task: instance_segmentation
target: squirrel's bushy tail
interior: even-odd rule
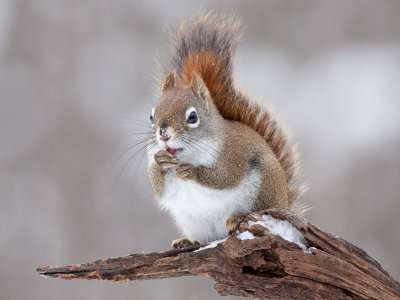
[[[177,35],[171,35],[171,57],[160,64],[161,70],[160,74],[162,82],[168,73],[175,69],[177,78],[184,84],[189,85],[194,73],[198,74],[206,85],[219,111],[224,118],[241,122],[253,128],[263,137],[270,146],[284,170],[287,180],[289,205],[291,206],[302,192],[304,188],[296,183],[299,164],[295,147],[288,144],[288,136],[280,127],[277,121],[272,116],[270,111],[263,108],[234,86],[233,77],[233,57],[237,50],[243,30],[240,21],[233,15],[217,15],[208,13],[188,22],[183,22],[180,26]]]

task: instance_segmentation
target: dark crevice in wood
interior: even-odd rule
[[[255,269],[250,266],[243,266],[242,269],[243,274],[248,274],[253,276],[257,276],[273,278],[273,277],[277,278],[281,278],[287,276],[287,274],[283,272],[278,272],[281,270],[267,270],[269,269],[264,270],[260,268]]]

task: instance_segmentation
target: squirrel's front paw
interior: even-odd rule
[[[173,248],[182,249],[191,246],[196,245],[200,245],[200,243],[196,241],[192,241],[186,238],[178,238],[180,239],[173,240],[172,242],[172,246]]]
[[[176,177],[181,180],[185,180],[183,181],[194,179],[195,175],[195,169],[194,165],[186,163],[181,163],[177,168],[176,173]]]
[[[159,150],[154,156],[154,158],[158,165],[163,169],[167,169],[175,166],[179,163],[179,159],[177,157],[165,150]]]

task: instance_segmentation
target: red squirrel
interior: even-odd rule
[[[182,248],[193,244],[204,243],[223,238],[234,232],[247,213],[275,207],[291,208],[303,190],[303,185],[298,184],[298,161],[295,148],[288,143],[288,137],[268,110],[264,109],[236,87],[233,81],[233,58],[238,46],[242,31],[242,27],[238,19],[232,16],[205,14],[191,21],[182,23],[176,36],[172,38],[171,56],[161,63],[160,82],[161,91],[158,104],[153,108],[150,119],[154,135],[149,141],[148,152],[148,173],[155,197],[160,206],[171,214],[183,237],[172,242],[174,248]]]

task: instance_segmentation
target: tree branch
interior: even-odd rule
[[[216,247],[201,248],[197,246],[183,249],[176,249],[163,252],[146,254],[134,254],[122,257],[102,259],[85,264],[61,267],[46,267],[36,269],[41,275],[66,279],[92,279],[118,281],[129,281],[193,275],[202,275],[212,278],[216,281],[215,288],[221,295],[236,295],[264,299],[284,298],[301,299],[400,299],[400,285],[373,259],[362,250],[344,240],[322,230],[287,210],[281,209],[272,209],[259,213],[250,213],[239,227],[239,233],[248,231],[254,235],[253,239],[242,240],[236,235],[232,235],[225,241],[220,242]],[[262,214],[266,214],[280,220],[286,220],[302,233],[310,248],[304,253],[297,244],[288,241],[277,235],[273,235],[264,227],[253,222],[262,222]]]

